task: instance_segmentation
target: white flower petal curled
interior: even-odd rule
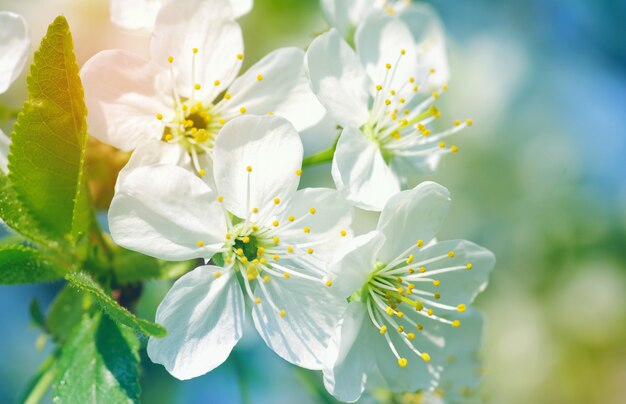
[[[176,281],[157,309],[156,321],[167,328],[168,334],[163,338],[149,338],[147,352],[152,361],[163,365],[176,378],[184,380],[200,376],[212,370],[224,362],[242,335],[245,318],[245,307],[243,294],[237,282],[235,273],[231,271],[217,277],[223,268],[208,265],[196,268]]]
[[[8,165],[8,157],[10,145],[10,138],[0,129],[0,171],[8,172],[7,163]]]
[[[221,208],[217,202],[214,192],[200,179],[182,168],[175,166],[160,165],[139,168],[127,175],[120,190],[116,193],[109,210],[109,224],[114,241],[121,246],[158,258],[175,261],[196,258],[208,258],[221,249],[223,233],[226,226]]]
[[[22,16],[8,11],[0,11],[0,94],[4,93],[23,70],[29,55],[31,41],[29,35],[28,25]]]

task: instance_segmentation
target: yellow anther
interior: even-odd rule
[[[380,334],[385,334],[387,331],[387,327],[388,326],[384,325],[379,329]]]
[[[327,287],[331,287],[333,284],[332,280],[327,280],[325,283],[325,284]]]
[[[279,315],[282,319],[283,318],[286,316],[286,311],[283,309],[284,310],[280,310]]]
[[[405,358],[399,358],[398,361],[398,365],[402,368],[406,368],[408,365],[408,360]]]
[[[452,257],[451,258],[455,256],[455,255],[454,251],[450,251],[447,253],[448,257]]]
[[[156,113],[156,117],[158,120],[162,120],[163,119],[163,115],[159,113],[157,115]]]
[[[446,143],[442,141],[443,142],[441,142],[438,144],[440,148],[443,148],[441,149],[445,148],[446,144]]]
[[[220,119],[219,118],[218,123],[223,126],[225,123],[226,122],[225,119]]]
[[[415,338],[415,334],[411,332],[408,332],[410,333],[406,333],[408,334],[406,335],[409,340],[413,340]]]
[[[259,263],[259,259],[257,258],[253,259],[252,262],[253,264],[257,264]]]
[[[391,100],[387,99],[386,98],[385,103],[387,106],[391,104]]]
[[[194,47],[192,50],[194,54],[197,54],[198,53],[198,49]]]
[[[423,239],[422,241],[421,239],[417,241],[416,244],[417,247],[422,247],[424,243],[423,244]]]
[[[416,328],[420,331],[422,331],[424,327],[423,326],[423,325],[418,323],[416,326]]]
[[[235,251],[237,255],[242,256],[244,253],[242,248],[239,248]]]
[[[202,247],[204,246],[204,242],[201,240],[200,240],[196,243],[198,247]]]
[[[457,311],[461,313],[465,312],[466,310],[466,305],[464,304],[459,304],[457,307]]]
[[[221,84],[220,80],[215,80],[214,82],[214,86],[216,86],[216,87],[220,85]]]
[[[380,85],[376,85],[376,87],[375,87],[377,91],[381,91],[382,90],[382,86]]]
[[[428,309],[427,312],[428,316],[432,316],[434,313],[435,312],[431,309]]]
[[[448,85],[446,84],[445,83],[442,87],[442,91],[444,91],[444,92],[448,90]]]
[[[259,260],[261,264],[265,264],[266,263],[266,259],[264,258],[260,258],[260,260]]]
[[[406,50],[404,49],[403,48],[400,52],[401,55],[405,55],[406,54]]]
[[[433,297],[437,300],[440,299],[441,295],[439,293],[435,293]]]
[[[438,286],[440,285],[440,281],[438,280],[434,280],[433,283],[434,286]]]
[[[223,203],[224,197],[220,195],[220,196],[217,197],[217,201],[221,203],[222,201]]]
[[[393,88],[391,91],[390,89],[390,93],[393,97],[394,96],[396,95],[396,92]]]
[[[240,261],[243,263],[247,263],[248,261],[247,257],[243,256],[241,258],[240,256]]]
[[[391,69],[392,65],[391,67],[391,64],[387,63],[385,67],[387,68],[385,69]]]
[[[252,172],[252,167],[251,166],[247,166],[246,168],[247,172]]]
[[[398,293],[403,293],[404,291],[405,290],[401,287],[399,285],[396,289]]]
[[[165,140],[167,141],[171,141],[173,138],[174,137],[170,134],[166,134],[165,136]]]
[[[246,109],[245,107],[241,107],[239,111],[240,111],[241,114],[245,114],[247,110]]]
[[[217,278],[219,278],[221,276],[221,272],[217,271],[214,273],[214,277]]]
[[[294,247],[290,246],[287,248],[287,252],[289,253],[293,253],[294,249]]]
[[[403,318],[404,314],[402,311],[397,311],[396,315],[400,318]]]
[[[458,120],[454,120],[454,126],[459,126],[461,125],[461,121],[457,119]]]
[[[280,198],[276,197],[273,201],[275,205],[281,204],[279,203],[281,202]]]
[[[405,99],[404,98],[400,98],[399,101],[401,103],[405,103]]]
[[[194,85],[194,89],[196,90],[200,90],[201,89],[201,85],[197,83]]]
[[[275,236],[276,237],[272,237],[274,238],[272,239],[275,244],[278,244],[280,241],[279,237]]]
[[[473,266],[471,263],[467,263],[466,265],[466,269],[469,270],[471,270]]]
[[[244,56],[242,53],[238,53],[237,55],[237,59],[240,60],[242,60]]]
[[[347,232],[344,230],[341,230],[340,234],[343,238],[344,237],[347,235]]]
[[[261,302],[261,298],[257,297],[256,299],[255,297],[255,304],[260,304]]]
[[[422,136],[426,137],[430,135],[431,134],[431,130],[425,129],[427,130],[422,131]]]
[[[280,260],[280,256],[278,255],[273,255],[273,257],[272,257],[274,261],[278,261]]]
[[[432,95],[434,99],[438,99],[439,97],[439,93],[435,91],[435,92],[432,93]]]
[[[292,222],[296,219],[295,218],[293,215],[290,215],[288,218],[289,221]]]
[[[301,169],[297,169],[295,172],[295,173],[297,176],[301,176],[302,175],[302,171]]]
[[[394,311],[391,307],[387,307],[386,309],[386,313],[389,315],[393,315]]]
[[[409,274],[414,274],[415,271],[414,268],[409,268],[408,271]]]
[[[419,268],[419,272],[422,273],[424,273],[426,270],[427,269],[423,266]]]
[[[415,92],[419,91],[419,86],[415,85],[414,87],[413,85],[413,92]]]
[[[270,277],[269,275],[265,275],[263,278],[263,281],[266,283],[270,281]]]
[[[250,238],[248,236],[244,236],[243,238],[242,236],[242,241],[245,245],[246,244],[250,242]]]
[[[309,210],[310,214],[314,214],[316,213],[316,209],[314,208],[310,208]]]
[[[453,321],[452,322],[452,326],[455,327],[460,327],[461,324],[459,320],[455,320]]]
[[[253,272],[251,272],[247,274],[247,279],[249,280],[253,280],[257,278],[258,274]],[[243,258],[242,261],[243,262],[244,262]]]
[[[426,362],[430,362],[431,359],[429,354],[427,353],[422,353],[421,355],[422,359]]]
[[[252,210],[252,211],[254,214],[258,213],[259,209],[258,211],[258,208],[254,207]]]
[[[225,262],[230,264],[231,262],[232,264],[232,257],[228,256],[227,258],[226,256]]]
[[[410,77],[409,80],[410,83],[414,83],[415,82],[415,78],[414,77]]]
[[[409,257],[405,260],[406,264],[410,264],[414,261],[414,257],[411,253],[411,255],[409,255]]]
[[[201,178],[202,177],[206,175],[206,171],[204,169],[200,169],[198,172],[198,174]]]
[[[231,239],[232,236],[231,233],[227,233],[226,232],[225,237],[227,240]]]
[[[262,81],[264,77],[262,76],[264,75],[259,74],[258,76],[257,74],[257,79],[258,81]]]
[[[430,68],[429,71],[431,74],[435,73],[436,71],[436,69],[434,68]]]
[[[173,63],[174,59],[172,56],[168,56],[168,57],[167,59],[170,64]]]
[[[310,227],[304,227],[303,231],[305,232],[303,233],[310,233],[311,230]]]
[[[467,119],[466,121],[466,125],[468,126],[472,126],[473,124],[473,120],[471,119]]]
[[[404,327],[400,325],[399,327],[398,325],[397,331],[400,333],[404,332]]]
[[[313,248],[308,248],[307,251],[308,254],[313,254],[314,251]]]
[[[257,251],[257,255],[259,256],[263,255],[264,251],[265,251],[263,247],[258,247]]]
[[[458,147],[454,145],[452,147],[451,145],[450,151],[453,153],[457,153],[458,151]]]
[[[267,113],[268,115],[273,116],[274,114],[275,113],[271,111]]]
[[[286,279],[288,279],[292,276],[288,273],[286,271],[284,274],[283,272],[283,277]]]
[[[274,222],[273,220],[273,225],[274,227],[278,227],[279,225],[279,221],[275,220]]]

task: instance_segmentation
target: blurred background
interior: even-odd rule
[[[475,125],[453,138],[461,152],[444,158],[437,174],[422,177],[442,183],[452,192],[453,206],[440,239],[466,238],[492,249],[499,259],[488,289],[476,302],[487,318],[483,348],[485,379],[480,393],[486,402],[501,403],[623,403],[626,398],[626,112],[626,2],[619,0],[476,0],[472,1],[434,0],[430,3],[440,12],[447,32],[452,73],[450,89],[440,102],[446,120],[473,118]],[[211,403],[240,402],[248,397],[253,403],[327,402],[315,374],[300,372],[281,361],[250,331],[227,363],[208,375],[180,383],[159,367],[144,361],[143,398],[146,403]],[[29,321],[28,306],[33,297],[45,308],[61,285],[0,288],[0,403],[13,402],[50,349]],[[77,57],[81,64],[102,49],[123,48],[146,54],[146,39],[125,34],[109,23],[108,0],[0,0],[0,9],[18,12],[30,22],[34,51],[48,24],[59,14],[66,14],[73,32]],[[293,45],[305,47],[315,35],[327,29],[316,0],[257,0],[253,12],[242,19],[248,65],[278,46]],[[107,191],[112,172],[125,158],[109,149],[92,143],[90,167],[94,184]],[[168,282],[151,282],[139,306],[140,315],[152,319],[157,304],[169,287]],[[336,133],[322,129],[302,135],[309,153],[330,146]],[[0,99],[0,104],[19,107],[26,97],[25,74]],[[305,184],[328,184],[328,166],[308,171]],[[373,391],[363,401],[382,400]],[[106,204],[107,192],[101,192],[102,204]],[[1,126],[10,134],[10,123]]]

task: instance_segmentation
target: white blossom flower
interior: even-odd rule
[[[137,167],[163,162],[179,165],[195,171],[200,177],[212,172],[213,148],[217,135],[226,122],[243,114],[275,114],[289,119],[299,130],[315,123],[323,117],[324,110],[309,88],[304,65],[304,52],[296,48],[281,48],[269,54],[236,79],[244,57],[240,26],[232,19],[229,3],[225,0],[178,0],[166,3],[158,14],[150,47],[152,59],[146,60],[139,56],[120,50],[103,51],[92,58],[81,69],[87,106],[89,110],[88,122],[91,134],[104,142],[126,151],[135,150],[127,166],[120,175],[118,182],[131,170]],[[211,174],[206,176],[207,183],[212,184]]]
[[[27,60],[30,48],[30,37],[27,23],[22,16],[8,11],[0,11],[0,94],[4,93],[23,70]],[[0,128],[0,171],[7,171],[7,157],[9,152],[10,140],[6,134]]]
[[[111,21],[118,26],[124,29],[142,34],[149,34],[153,29],[157,15],[162,6],[168,2],[173,0],[111,0],[110,9]],[[238,18],[248,13],[252,8],[253,4],[253,0],[229,0],[234,18]],[[213,0],[203,0],[209,4]]]
[[[435,66],[447,66],[442,30],[425,9],[420,14],[428,27],[428,21],[434,28],[425,30],[418,37],[402,19],[382,14],[372,14],[360,25],[355,37],[356,53],[341,37],[337,31],[333,29],[315,39],[307,51],[307,62],[311,87],[327,110],[344,129],[338,141],[333,161],[332,173],[338,190],[359,207],[370,210],[380,210],[390,196],[409,186],[409,177],[417,172],[434,171],[442,154],[458,151],[456,146],[447,147],[443,139],[470,125],[472,120],[462,122],[457,120],[450,129],[436,133],[430,124],[441,115],[433,103],[447,87],[445,82],[448,78],[447,67],[440,71]]]
[[[181,167],[162,165],[138,168],[129,174],[114,198],[109,213],[111,233],[115,241],[124,247],[166,260],[207,259],[219,253],[214,262],[223,261],[224,268],[210,265],[199,267],[176,282],[157,310],[156,321],[168,328],[168,336],[162,339],[150,339],[147,352],[154,362],[163,364],[174,377],[185,379],[201,375],[222,363],[241,336],[244,317],[244,296],[248,297],[252,307],[252,315],[256,328],[269,347],[287,361],[306,368],[320,369],[330,333],[338,321],[345,299],[336,300],[329,292],[333,283],[326,277],[327,259],[351,233],[352,212],[349,204],[334,190],[312,188],[296,191],[301,173],[302,143],[294,127],[282,118],[266,116],[246,116],[229,121],[216,141],[214,166],[215,192],[200,179]]]
[[[495,263],[493,253],[466,240],[436,242],[435,235],[449,209],[450,199],[446,188],[431,182],[425,182],[410,190],[401,192],[389,199],[382,212],[376,230],[352,240],[352,248],[346,248],[331,266],[329,276],[334,283],[333,291],[342,296],[350,296],[348,308],[331,341],[324,375],[326,388],[337,398],[344,401],[356,401],[364,388],[368,373],[377,365],[392,391],[396,392],[434,389],[448,358],[446,336],[450,331],[465,332],[459,314],[466,311],[476,295],[486,287],[488,276]]]

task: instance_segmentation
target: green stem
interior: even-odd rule
[[[307,167],[324,163],[332,161],[333,159],[339,138],[338,136],[333,145],[333,146],[329,148],[304,158],[302,164],[302,168]]]
[[[241,396],[241,400],[242,404],[250,404],[251,402],[249,385],[248,380],[248,376],[246,370],[245,365],[242,360],[238,351],[233,351],[231,354],[232,362],[238,377],[239,388]]]
[[[26,390],[19,401],[28,404],[35,404],[40,402],[45,395],[56,375],[56,369],[55,365],[58,354],[56,353],[47,358],[43,363],[29,384]]]

